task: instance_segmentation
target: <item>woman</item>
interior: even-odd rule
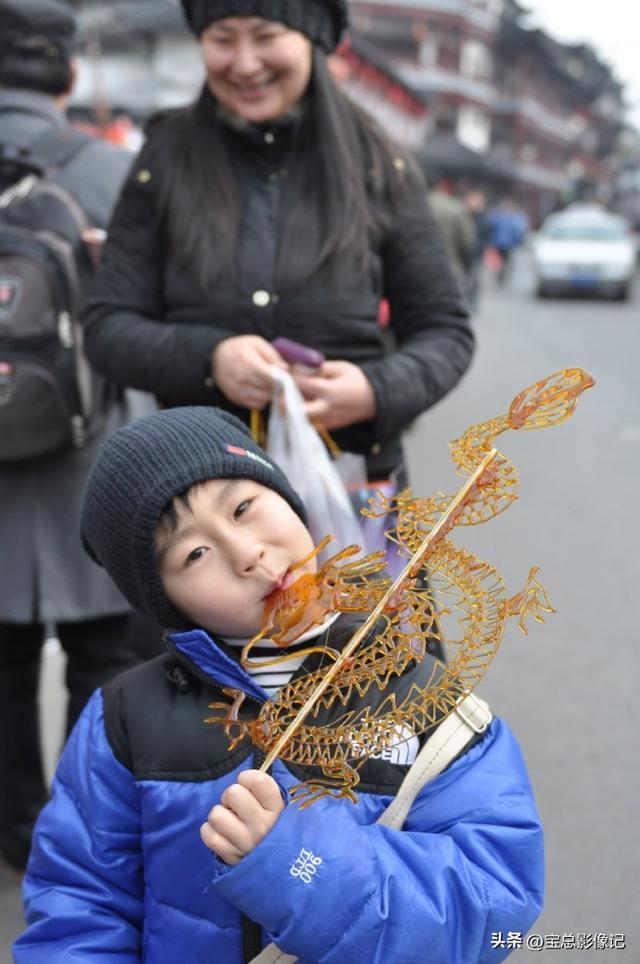
[[[366,455],[369,479],[387,478],[402,465],[401,431],[455,385],[469,364],[473,343],[464,306],[426,200],[424,184],[407,160],[397,157],[373,124],[336,86],[325,63],[347,24],[345,0],[183,0],[187,20],[200,42],[207,82],[194,105],[156,117],[115,213],[87,319],[86,348],[95,367],[120,383],[154,392],[163,405],[216,404],[244,418],[269,404],[272,389],[271,366],[289,367],[270,342],[283,335],[323,352],[328,359],[316,374],[294,372],[315,423],[329,430],[341,449]],[[390,302],[392,323],[387,335],[377,323],[377,310],[382,297]]]

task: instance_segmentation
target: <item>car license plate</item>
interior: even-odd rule
[[[590,286],[596,284],[599,278],[595,274],[583,272],[575,272],[571,274],[570,279],[571,284],[578,286]]]

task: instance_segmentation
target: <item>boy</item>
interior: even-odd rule
[[[16,964],[65,961],[72,956],[90,961],[241,963],[270,941],[302,961],[332,964],[466,964],[503,959],[509,951],[492,945],[494,932],[524,932],[539,914],[542,898],[542,834],[519,749],[505,724],[496,718],[479,740],[420,793],[401,832],[374,823],[396,791],[416,752],[415,737],[361,767],[358,803],[323,799],[303,811],[281,792],[311,774],[276,761],[272,776],[258,773],[252,747],[244,740],[231,753],[221,727],[202,725],[209,703],[225,699],[224,687],[242,688],[252,715],[283,678],[252,677],[239,666],[239,647],[260,628],[265,596],[293,581],[292,566],[312,549],[303,507],[284,476],[232,415],[205,407],[173,409],[151,415],[114,434],[105,444],[88,483],[83,514],[83,539],[90,553],[103,564],[130,602],[167,626],[169,654],[127,672],[95,694],[64,751],[55,780],[53,798],[40,820],[24,886],[28,927],[15,946]],[[342,613],[314,631],[319,643],[341,648],[363,616]],[[395,681],[394,691],[425,680],[431,667],[426,656]],[[291,648],[291,670],[302,675],[318,654],[302,659],[295,652],[309,643],[299,639]],[[296,575],[315,567],[312,559]]]

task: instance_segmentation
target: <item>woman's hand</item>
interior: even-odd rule
[[[273,381],[270,370],[273,365],[286,370],[290,368],[269,342],[257,335],[242,335],[228,338],[220,342],[212,354],[211,371],[216,385],[230,401],[247,409],[261,409],[272,399]]]
[[[238,782],[226,788],[221,798],[221,803],[213,807],[200,831],[202,842],[226,863],[233,866],[256,847],[275,824],[285,805],[278,784],[267,774],[252,769],[239,773]]]
[[[377,409],[376,398],[371,384],[358,366],[346,361],[327,361],[312,375],[294,368],[291,372],[306,402],[305,410],[310,420],[318,426],[328,430],[340,428],[359,422],[374,419]]]

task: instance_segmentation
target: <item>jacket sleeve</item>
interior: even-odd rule
[[[77,959],[99,963],[138,964],[142,958],[143,885],[139,802],[133,776],[114,757],[104,732],[101,693],[96,692],[80,718],[61,757],[53,785],[52,798],[37,822],[32,850],[22,889],[27,927],[14,946],[15,964],[55,964]]]
[[[357,808],[345,801],[318,801],[304,811],[290,804],[263,842],[233,869],[217,862],[216,888],[242,911],[260,923],[281,949],[315,964],[388,964],[484,964],[501,960],[510,952],[492,946],[492,932],[526,932],[541,911],[543,872],[542,833],[524,767],[515,741],[505,726],[497,719],[484,739],[421,792],[402,832],[361,821],[372,801],[361,800]]]
[[[157,199],[161,168],[157,150],[151,139],[145,145],[134,163],[115,209],[84,321],[86,353],[93,366],[113,382],[153,393],[161,398],[171,398],[173,404],[207,403],[212,398],[211,388],[204,382],[210,373],[210,357],[217,343],[235,333],[205,324],[172,323],[166,320],[163,294],[165,249]]]
[[[469,323],[467,309],[451,267],[444,243],[428,202],[426,187],[417,174],[407,167],[404,196],[399,210],[387,234],[383,250],[383,292],[390,304],[391,328],[396,342],[395,350],[384,358],[365,362],[360,365],[373,387],[377,402],[375,437],[383,442],[397,436],[419,415],[435,404],[455,386],[470,364],[475,341]]]

